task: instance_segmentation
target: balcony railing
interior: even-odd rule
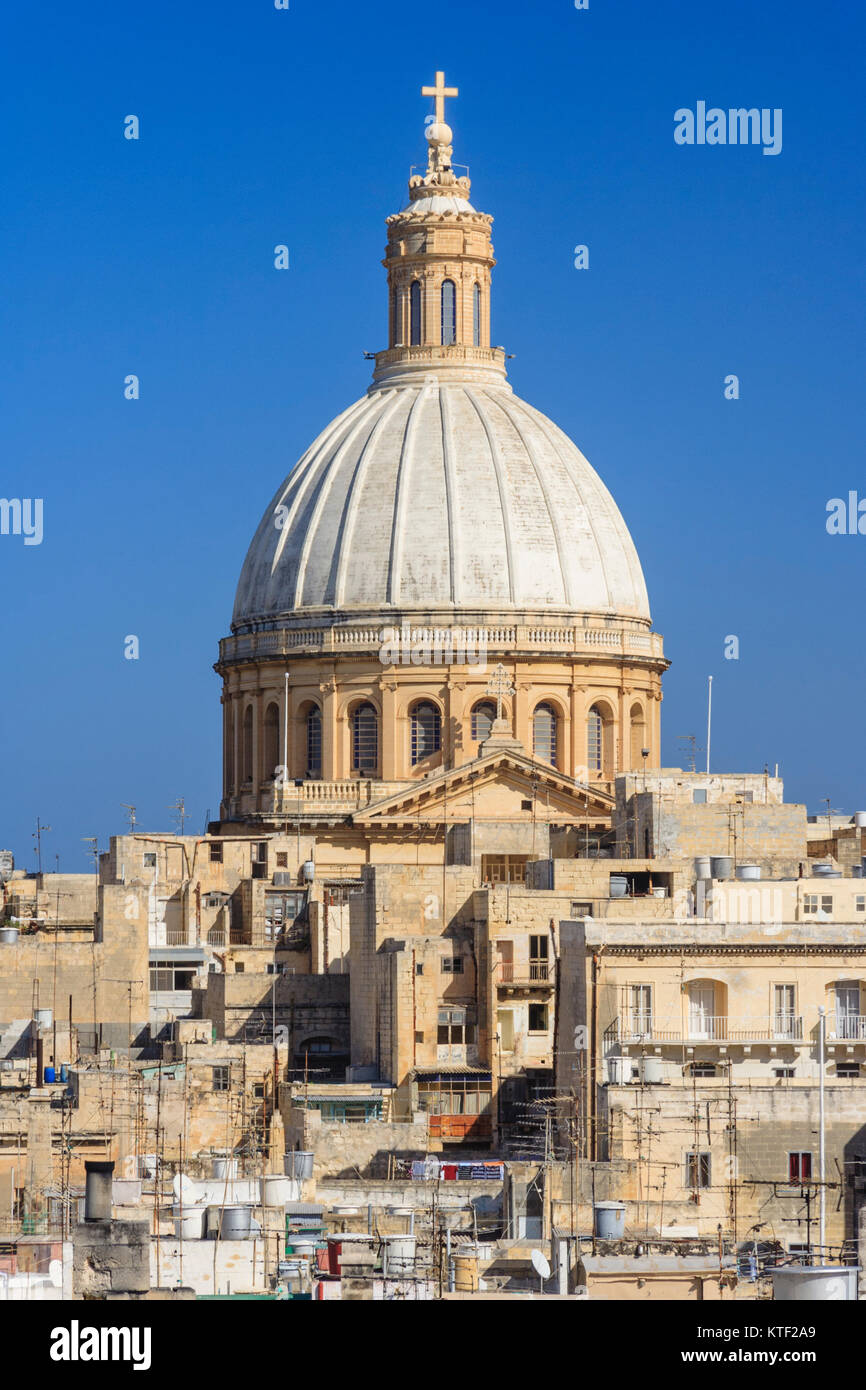
[[[534,984],[547,984],[552,982],[553,974],[549,960],[531,960],[527,961],[498,961],[496,974],[497,982],[501,984],[529,985]]]
[[[679,1029],[660,1025],[651,1014],[635,1014],[617,1018],[605,1032],[605,1043],[676,1042],[708,1042],[721,1043],[746,1042],[803,1041],[803,1017],[792,1015],[779,1015],[769,1018],[753,1020],[724,1016],[690,1016]],[[866,1042],[866,1025],[858,1036]]]
[[[849,1041],[859,1041],[866,1042],[866,1015],[856,1014],[844,1014],[833,1012],[828,1016],[827,1031],[828,1038]]]

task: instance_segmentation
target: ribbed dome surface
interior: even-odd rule
[[[233,621],[235,631],[279,618],[313,618],[324,609],[362,614],[374,610],[543,610],[549,607],[650,621],[648,597],[636,550],[617,506],[593,468],[567,436],[545,416],[512,394],[511,388],[466,380],[428,383],[420,376],[418,383],[374,390],[337,417],[319,436],[279,489],[254,536],[238,584]]]

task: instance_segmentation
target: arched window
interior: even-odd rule
[[[471,713],[471,737],[474,742],[483,743],[490,735],[493,723],[496,717],[496,705],[490,701],[482,701],[474,706]]]
[[[553,707],[547,703],[542,703],[537,706],[533,715],[532,728],[533,754],[538,758],[556,766],[557,746],[557,724],[556,713]]]
[[[422,336],[421,319],[422,300],[421,295],[421,284],[417,280],[412,282],[410,289],[410,345],[420,345]]]
[[[266,708],[264,731],[264,776],[266,780],[275,779],[280,762],[279,735],[280,715],[279,706],[272,702]]]
[[[598,706],[593,706],[589,712],[587,730],[587,765],[590,771],[602,772],[603,768],[604,740],[604,721],[601,711]]]
[[[646,728],[643,710],[640,704],[635,703],[631,708],[630,713],[630,765],[632,770],[638,769],[643,765],[642,750],[646,745]]]
[[[475,282],[473,292],[473,342],[474,346],[481,346],[481,292],[479,284]]]
[[[450,280],[444,280],[441,289],[441,341],[443,345],[453,344],[456,340],[456,290],[454,282]]]
[[[306,716],[306,773],[307,777],[316,779],[321,777],[322,765],[322,732],[321,713],[317,707],[311,707]]]
[[[351,715],[352,753],[352,769],[358,771],[375,773],[378,765],[378,722],[376,710],[371,703],[365,702],[356,708]]]
[[[242,767],[244,783],[251,782],[253,777],[253,713],[252,706],[248,705],[244,713],[242,733]]]
[[[441,745],[441,717],[437,708],[431,702],[422,702],[414,707],[411,713],[411,742],[410,757],[413,765],[439,750]]]

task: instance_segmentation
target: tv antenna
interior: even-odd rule
[[[135,805],[125,803],[121,803],[121,806],[128,811],[129,828],[130,834],[134,833],[136,822],[136,809]]]

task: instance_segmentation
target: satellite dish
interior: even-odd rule
[[[182,1201],[184,1205],[191,1205],[196,1203],[198,1195],[196,1184],[184,1174],[176,1174],[172,1181],[172,1188],[175,1199]]]
[[[551,1271],[549,1262],[541,1250],[535,1249],[531,1252],[531,1261],[533,1268],[542,1280],[549,1278]]]

